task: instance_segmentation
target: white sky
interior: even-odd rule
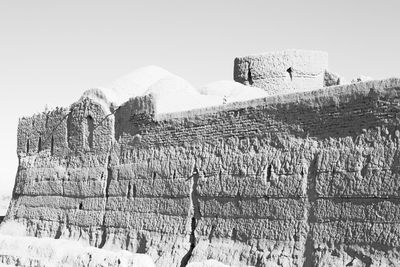
[[[151,64],[160,66],[186,79],[196,86],[222,79],[232,80],[233,57],[262,52],[293,48],[323,50],[329,53],[330,69],[349,79],[361,74],[377,78],[400,76],[400,15],[400,2],[396,0],[379,1],[363,0],[310,1],[224,0],[179,1],[173,0],[147,1],[106,1],[0,0],[0,98],[3,102],[1,106],[0,157],[0,192],[11,191],[17,167],[16,144],[16,130],[19,117],[43,110],[45,105],[56,106],[66,106],[78,99],[83,90],[93,86],[105,84],[137,68]]]

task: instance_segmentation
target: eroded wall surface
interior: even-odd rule
[[[248,85],[258,87],[263,89],[271,95],[308,91],[321,88],[324,84],[329,85],[337,84],[332,76],[327,73],[328,65],[328,54],[320,51],[294,50],[283,50],[285,51],[273,52],[257,55],[253,55],[235,58],[234,63],[234,81]]]
[[[232,104],[212,109],[173,114],[156,115],[152,97],[134,98],[113,113],[99,103],[86,98],[72,105],[71,110],[61,109],[20,120],[18,135],[19,166],[12,203],[6,218],[23,223],[31,235],[78,239],[100,248],[116,247],[150,255],[158,266],[183,266],[189,261],[200,261],[212,258],[229,265],[282,266],[400,265],[397,248],[400,241],[399,205],[400,169],[399,144],[400,132],[398,120],[400,79],[389,80],[361,83]]]

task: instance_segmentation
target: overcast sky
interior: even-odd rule
[[[352,1],[348,0],[320,1],[265,1],[204,0],[192,1],[187,0],[133,1],[86,1],[0,0],[0,95],[2,102],[1,108],[0,155],[0,193],[11,191],[17,169],[16,142],[16,133],[18,118],[44,109],[46,104],[53,106],[67,106],[78,99],[83,90],[98,85],[106,84],[136,68],[148,65],[158,65],[186,79],[194,85],[199,86],[212,81],[232,79],[234,57],[263,52],[293,48],[322,50],[328,52],[330,69],[350,79],[361,74],[375,78],[400,77],[400,30],[399,1]]]

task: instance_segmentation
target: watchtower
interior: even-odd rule
[[[243,84],[261,88],[268,92],[272,95],[284,93],[299,92],[313,90],[324,87],[324,74],[328,67],[328,54],[320,51],[292,50],[286,50],[278,52],[274,52],[258,55],[253,55],[235,58],[234,65],[234,80]]]

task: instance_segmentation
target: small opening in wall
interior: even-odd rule
[[[232,237],[231,235],[232,239],[232,240],[236,240],[237,238],[237,232],[236,228],[233,228],[232,231]]]
[[[93,138],[94,126],[94,122],[93,117],[89,115],[86,119],[87,119],[87,125],[88,129],[87,142],[90,149],[94,148],[93,147]]]
[[[247,79],[250,85],[252,85],[254,83],[252,78],[252,74],[250,69],[249,67],[247,75]]]
[[[289,67],[286,71],[288,72],[291,80],[293,79],[293,71],[292,67]]]
[[[267,182],[270,182],[271,181],[272,169],[272,165],[270,164],[267,169]]]
[[[51,141],[51,155],[55,154],[54,153],[54,136],[52,136]]]
[[[83,210],[83,203],[81,201],[79,205],[79,210]]]
[[[26,152],[29,153],[30,149],[30,141],[28,138],[26,146]]]
[[[137,194],[137,191],[136,186],[137,185],[133,184],[132,189],[132,197],[134,197],[135,198]]]
[[[130,198],[131,196],[131,187],[132,187],[130,183],[128,185],[127,198]]]
[[[38,152],[42,151],[42,139],[43,138],[39,137],[38,144]]]

